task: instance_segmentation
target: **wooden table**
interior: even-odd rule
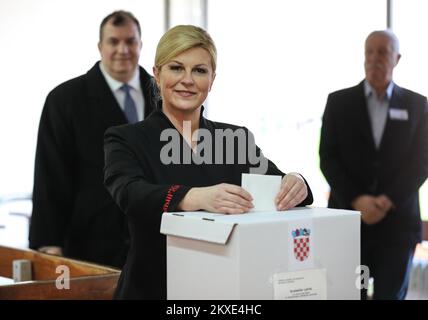
[[[4,246],[0,246],[0,276],[8,278],[13,278],[13,260],[25,259],[32,261],[32,281],[28,281],[4,285],[0,285],[0,300],[11,299],[21,300],[22,299],[69,299],[90,300],[88,299],[103,300],[112,299],[113,294],[120,274],[120,270],[104,266],[61,257],[44,254],[31,250],[13,248]],[[64,274],[61,270],[68,269],[70,277],[69,289],[57,289],[57,278]],[[58,270],[58,266],[63,266]]]

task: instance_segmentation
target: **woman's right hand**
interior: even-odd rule
[[[190,189],[179,205],[178,208],[184,211],[191,211],[204,210],[210,212],[229,214],[240,214],[248,212],[253,207],[251,195],[245,190],[242,187],[225,183],[214,185],[215,186],[194,188]]]

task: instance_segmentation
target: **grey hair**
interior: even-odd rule
[[[387,30],[379,30],[371,32],[368,36],[366,40],[370,38],[372,36],[380,36],[387,37],[390,41],[392,45],[392,48],[396,53],[400,53],[399,42],[398,37],[389,29],[385,29]]]

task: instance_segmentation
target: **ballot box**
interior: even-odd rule
[[[360,299],[360,293],[358,288],[360,260],[360,212],[321,208],[297,208],[283,212],[262,212],[237,215],[226,215],[201,212],[187,212],[163,213],[160,233],[167,235],[167,299],[343,299]]]
[[[100,265],[51,255],[43,254],[37,251],[0,246],[0,300],[12,299],[16,300],[27,299],[37,300],[44,299],[74,299],[85,300],[92,299],[101,300],[112,299],[115,288],[120,274],[120,270]]]

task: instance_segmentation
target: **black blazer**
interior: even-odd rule
[[[390,102],[389,109],[407,110],[408,120],[392,119],[389,112],[379,150],[375,148],[364,90],[364,81],[356,86],[329,94],[323,118],[320,147],[320,161],[321,169],[331,187],[329,207],[350,209],[352,200],[359,195],[366,194],[374,195],[385,194],[393,201],[396,207],[379,223],[370,227],[362,223],[362,236],[367,236],[376,241],[406,241],[415,243],[421,241],[421,225],[418,190],[428,176],[428,109],[426,97],[395,85]]]
[[[123,299],[166,299],[166,237],[160,233],[160,228],[162,213],[166,211],[177,211],[177,206],[191,188],[208,186],[224,183],[241,185],[241,174],[249,172],[251,165],[249,157],[241,153],[245,161],[238,161],[239,152],[248,152],[250,144],[243,148],[234,147],[233,165],[227,162],[225,146],[223,152],[222,161],[213,160],[212,163],[184,163],[162,164],[160,157],[165,147],[172,142],[160,140],[161,134],[171,130],[180,136],[180,141],[175,141],[174,146],[182,146],[178,159],[183,159],[183,151],[192,152],[166,116],[159,108],[141,123],[110,128],[105,135],[105,184],[116,202],[127,215],[131,237],[131,247],[117,287],[115,297]],[[216,159],[217,146],[221,141],[216,139],[216,130],[244,130],[248,134],[247,129],[208,120],[201,116],[200,127],[209,131],[213,141],[210,159]],[[267,161],[267,175],[285,175],[272,162]],[[311,191],[308,185],[308,196],[299,206],[310,205],[313,200]]]
[[[86,74],[65,82],[51,91],[47,97],[40,120],[36,153],[33,198],[33,209],[29,237],[31,249],[43,246],[62,246],[66,256],[119,267],[123,266],[128,245],[125,217],[113,201],[103,185],[103,168],[104,164],[103,137],[105,131],[109,127],[127,123],[126,118],[101,72],[98,61]],[[145,100],[145,117],[154,109],[151,76],[140,66],[140,78]]]

